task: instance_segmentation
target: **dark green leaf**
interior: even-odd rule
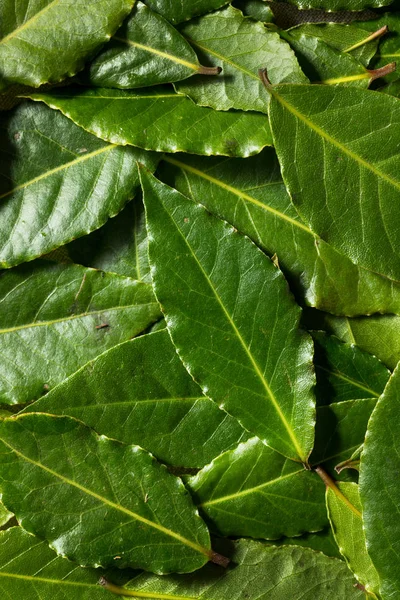
[[[374,31],[381,27],[386,26],[388,27],[388,31],[380,43],[378,52],[373,62],[375,67],[380,67],[389,62],[394,61],[398,62],[400,55],[400,12],[390,12],[382,14],[378,19],[369,20],[356,24],[369,31]],[[393,80],[398,76],[395,74],[386,78],[389,80]]]
[[[8,523],[12,517],[13,515],[0,501],[0,527],[1,527]]]
[[[153,12],[141,2],[137,2],[133,13],[113,37],[111,41],[91,64],[84,76],[84,81],[100,87],[123,88],[135,88],[177,81],[203,72],[196,54],[187,41],[161,16]]]
[[[306,461],[313,445],[315,412],[313,392],[312,345],[310,338],[298,328],[301,311],[294,301],[281,272],[250,240],[236,233],[234,229],[211,215],[201,206],[194,203],[141,169],[142,183],[149,239],[149,255],[155,292],[165,314],[168,328],[178,352],[188,370],[207,395],[240,421],[243,426],[272,448],[295,460]]]
[[[131,91],[104,89],[71,88],[55,90],[50,93],[38,93],[31,96],[34,100],[40,100],[58,109],[83,128],[108,141],[123,145],[128,144],[163,152],[176,152],[181,151],[208,155],[247,156],[259,153],[264,146],[273,144],[268,121],[264,115],[254,113],[228,112],[217,112],[211,109],[197,106],[190,99],[175,93],[170,87],[159,87]],[[119,147],[120,152],[125,150]]]
[[[85,132],[59,113],[39,104],[24,103],[11,113],[3,113],[0,127],[2,131],[0,170],[1,177],[0,192],[0,268],[6,268],[35,258],[75,238],[86,234],[104,224],[109,217],[117,214],[134,195],[138,182],[136,161],[144,162],[149,168],[154,168],[157,163],[156,157],[134,148],[124,148],[102,142],[96,137]]]
[[[258,245],[271,256],[275,254],[283,271],[300,298],[308,304],[333,313],[353,315],[384,311],[391,312],[400,311],[400,285],[377,274],[358,267],[347,258],[317,236],[302,222],[292,204],[282,181],[275,153],[269,148],[259,155],[246,160],[226,160],[185,156],[165,157],[167,164],[162,163],[161,172],[163,177],[169,184],[197,202],[203,204],[209,211],[226,220],[240,231],[246,234]]]
[[[84,2],[65,0],[3,0],[0,5],[0,79],[21,83],[37,87],[46,82],[57,82],[83,68],[85,60],[93,54],[117,29],[134,4],[134,0],[88,0]]]
[[[328,404],[345,400],[369,398],[378,398],[383,391],[390,376],[388,369],[374,356],[362,351],[353,344],[344,343],[334,336],[329,336],[322,332],[312,332],[315,344],[314,364],[316,368],[317,382],[317,396],[320,404]]]
[[[190,572],[203,566],[212,555],[208,533],[181,481],[172,475],[149,454],[138,446],[125,445],[96,434],[75,419],[39,414],[28,414],[0,421],[0,451],[2,455],[0,466],[0,487],[5,505],[13,512],[24,529],[48,541],[57,554],[67,557],[83,566],[97,566],[139,567],[159,573],[176,572]]]
[[[360,464],[360,496],[363,509],[363,521],[368,551],[379,576],[381,584],[380,591],[383,598],[396,598],[400,593],[400,567],[398,549],[400,530],[400,522],[398,518],[398,508],[400,501],[399,473],[400,463],[398,448],[398,438],[400,426],[400,370],[398,366],[379,400],[368,424],[368,429]]]
[[[351,600],[362,599],[366,596],[354,586],[354,580],[343,561],[327,557],[310,549],[293,546],[278,548],[269,546],[256,541],[240,540],[232,543],[233,549],[231,555],[232,567],[225,571],[209,565],[195,575],[182,577],[157,577],[147,574],[141,574],[128,583],[125,588],[121,589],[117,593],[136,598],[145,597],[154,600],[167,596],[168,600],[218,600],[222,599],[241,600]],[[129,589],[128,593],[122,591]]]
[[[199,508],[206,519],[218,533],[227,536],[242,536],[258,538],[277,539],[283,536],[296,536],[309,531],[318,531],[327,525],[327,519],[324,498],[324,486],[317,474],[290,460],[266,446],[257,438],[253,438],[218,457],[195,476],[189,479],[187,483]]]
[[[333,487],[327,487],[326,499],[329,517],[337,544],[349,567],[357,579],[375,599],[379,589],[379,578],[368,554],[362,520],[362,510],[357,483],[338,483]]]
[[[147,236],[144,214],[144,208],[140,198],[136,197],[134,201],[129,203],[115,218],[111,219],[101,228],[70,243],[67,248],[69,255],[74,262],[106,271],[130,277],[151,284],[150,268],[148,263]]]
[[[270,543],[278,546],[287,545],[301,546],[302,547],[310,548],[327,556],[342,559],[342,557],[338,549],[337,545],[333,536],[331,527],[330,526],[322,531],[314,533],[309,533],[302,536],[291,538],[283,538]]]
[[[258,21],[265,22],[272,22],[274,19],[274,14],[268,2],[268,4],[263,0],[237,0],[234,4],[236,8],[238,8],[242,11],[245,16],[248,16]]]
[[[62,265],[40,260],[2,273],[0,277],[0,300],[2,309],[0,313],[1,360],[0,367],[0,402],[9,404],[26,402],[39,397],[49,389],[64,380],[88,361],[110,348],[140,333],[160,317],[159,308],[150,285],[126,278],[74,265]]]
[[[394,209],[400,199],[400,179],[398,175],[400,128],[400,104],[396,98],[370,91],[340,86],[269,86],[270,97],[270,121],[283,178],[294,203],[310,228],[360,266],[381,274],[397,282],[400,276],[400,213]]]
[[[222,411],[210,400],[203,395],[200,388],[187,373],[178,357],[166,331],[161,331],[132,340],[114,348],[87,364],[77,373],[42,399],[27,408],[28,412],[39,412],[68,415],[78,418],[101,433],[125,443],[135,443],[145,448],[161,460],[177,467],[202,467],[219,454],[248,437],[237,421]]]
[[[159,13],[172,23],[179,23],[183,21],[188,20],[195,16],[206,13],[219,8],[229,2],[226,0],[144,0],[147,5],[153,10]]]
[[[183,26],[180,31],[195,48],[203,64],[223,67],[220,77],[204,78],[179,83],[174,86],[180,93],[188,95],[198,104],[212,107],[218,110],[238,109],[267,112],[267,104],[258,73],[260,66],[267,67],[273,83],[305,83],[307,79],[301,70],[294,53],[289,46],[276,32],[268,31],[263,25],[245,17],[239,10],[230,6],[225,9],[205,16],[198,20]]]

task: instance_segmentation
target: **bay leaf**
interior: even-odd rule
[[[153,10],[164,16],[168,20],[172,23],[179,23],[190,19],[195,16],[203,14],[219,8],[229,2],[226,0],[186,0],[178,2],[175,0],[144,0],[147,5]]]
[[[175,83],[175,90],[192,98],[197,104],[225,111],[232,108],[248,111],[256,111],[267,112],[267,106],[258,73],[260,65],[267,67],[272,81],[276,83],[306,83],[308,80],[301,70],[293,50],[276,32],[268,31],[263,25],[245,17],[238,9],[229,6],[219,11],[212,13],[185,25],[180,28],[181,33],[194,47],[203,64],[222,67],[222,74],[218,77],[205,78]]]
[[[136,88],[177,81],[199,73],[211,75],[213,71],[201,66],[195,52],[181,34],[160,15],[151,11],[143,2],[137,1],[132,13],[110,41],[91,63],[83,77],[85,83],[101,87],[122,88]]]
[[[341,482],[327,487],[326,496],[327,508],[334,535],[341,552],[345,558],[350,569],[369,594],[376,599],[379,591],[379,577],[372,563],[367,551],[365,536],[363,529],[362,510],[358,488],[358,484]]]
[[[276,540],[270,543],[277,546],[281,546],[292,545],[310,548],[327,556],[344,560],[339,551],[330,526],[321,531],[313,533],[309,533],[292,538],[283,538],[280,540]]]
[[[317,377],[317,397],[320,404],[327,404],[349,400],[369,398],[379,398],[385,387],[390,376],[390,372],[375,356],[363,351],[354,344],[344,343],[334,336],[329,336],[322,332],[312,332],[315,345],[314,363]]]
[[[219,534],[225,536],[242,536],[275,540],[283,536],[291,537],[300,535],[305,532],[322,530],[327,524],[327,519],[324,500],[324,487],[318,475],[267,447],[257,438],[252,438],[233,449],[222,454],[198,473],[186,482],[201,513],[212,528]]]
[[[380,15],[378,19],[368,20],[358,23],[359,26],[367,30],[372,31],[384,26],[388,26],[388,32],[380,42],[378,51],[373,61],[373,65],[378,68],[390,61],[398,61],[400,54],[400,12],[394,10]],[[385,77],[385,80],[390,81],[395,80],[397,77],[396,73]]]
[[[366,269],[359,267],[312,232],[299,217],[291,202],[281,178],[278,160],[272,149],[265,149],[261,154],[244,160],[195,157],[181,155],[164,157],[159,170],[162,179],[196,202],[202,204],[212,213],[226,220],[241,232],[246,234],[261,248],[271,256],[276,255],[280,266],[300,301],[329,312],[350,315],[400,311],[400,285]]]
[[[83,3],[66,0],[12,0],[6,0],[1,3],[0,34],[0,79],[36,87],[47,82],[54,83],[74,74],[83,68],[85,60],[91,57],[114,33],[131,10],[135,0],[87,0]]]
[[[291,4],[295,5],[300,9],[320,9],[328,11],[361,11],[367,8],[377,8],[391,4],[394,0],[277,0],[278,2],[287,1]]]
[[[2,527],[8,523],[13,516],[13,514],[5,507],[3,503],[0,502],[0,527]]]
[[[0,421],[0,443],[3,459],[0,465],[0,487],[5,505],[13,512],[24,529],[46,540],[57,553],[85,566],[98,566],[137,567],[159,573],[178,572],[190,572],[203,566],[213,555],[207,528],[199,517],[181,480],[171,474],[140,446],[125,445],[98,435],[75,419],[32,413]]]
[[[2,359],[0,363],[0,402],[8,404],[23,403],[39,397],[48,390],[63,381],[88,361],[110,348],[139,334],[160,317],[159,308],[150,285],[126,278],[71,264],[59,264],[41,260],[1,273],[0,278],[0,334]]]
[[[0,126],[2,137],[0,148],[0,268],[7,268],[43,255],[75,238],[86,234],[104,224],[109,217],[117,214],[134,195],[138,184],[137,161],[143,162],[153,170],[158,162],[156,157],[135,148],[125,148],[105,143],[76,126],[67,118],[43,105],[26,102],[20,105],[11,113],[3,111]]]
[[[155,600],[166,595],[171,600],[180,600],[185,597],[195,600],[209,600],[224,599],[241,600],[245,597],[249,600],[315,600],[319,598],[326,600],[352,600],[365,598],[365,594],[354,586],[354,579],[343,561],[331,558],[307,548],[292,546],[278,548],[250,540],[240,540],[232,543],[232,551],[230,555],[232,567],[224,571],[212,565],[208,565],[195,575],[180,577],[165,577],[161,578],[148,574],[140,574],[121,589],[109,585],[109,589],[123,596],[138,598],[145,597]]]
[[[219,112],[195,105],[189,98],[173,92],[172,88],[157,86],[157,88],[146,88],[128,91],[114,89],[64,88],[45,93],[30,94],[31,99],[43,101],[50,106],[59,110],[80,126],[101,138],[116,144],[128,144],[161,152],[185,152],[208,155],[245,156],[256,154],[264,147],[273,144],[268,121],[262,114],[238,112]]]
[[[240,9],[243,14],[263,23],[272,22],[274,21],[274,15],[270,5],[262,0],[237,0],[234,4],[235,7]]]
[[[68,254],[74,262],[83,265],[133,278],[146,283],[151,283],[150,269],[148,261],[147,236],[143,204],[141,199],[138,195],[133,201],[129,203],[116,217],[109,219],[105,225],[99,229],[68,244],[67,248]]]
[[[394,209],[400,196],[400,180],[397,175],[399,162],[398,143],[400,132],[400,104],[396,98],[376,92],[340,86],[267,86],[272,99],[269,104],[270,122],[283,177],[294,204],[310,228],[357,264],[397,282],[400,276],[399,234],[400,228],[400,217]],[[383,144],[381,139],[390,129],[390,135]],[[321,169],[315,170],[315,164],[321,165]],[[282,126],[286,132],[282,136]]]
[[[397,513],[400,497],[400,491],[398,475],[400,466],[398,451],[398,433],[400,425],[399,415],[400,381],[400,370],[397,366],[371,416],[360,462],[360,485],[359,489],[363,512],[363,524],[368,552],[380,578],[380,592],[383,598],[396,597],[400,592],[400,568],[398,558],[398,544],[400,529]]]
[[[115,347],[88,363],[76,373],[41,399],[27,407],[26,411],[67,415],[77,418],[98,432],[125,443],[139,445],[151,452],[160,460],[176,467],[199,468],[210,462],[213,458],[248,437],[237,421],[218,408],[213,402],[203,395],[201,390],[184,368],[170,340],[166,330],[142,336]]]
[[[196,205],[177,191],[160,182],[142,168],[141,175],[149,240],[149,256],[155,293],[165,315],[168,328],[175,346],[187,369],[206,394],[270,447],[297,461],[306,462],[313,445],[315,409],[313,390],[312,339],[298,328],[301,310],[294,302],[282,273],[249,239],[238,234],[231,226],[211,215],[201,205]]]

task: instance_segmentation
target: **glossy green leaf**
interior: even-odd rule
[[[196,54],[187,41],[160,15],[151,11],[146,5],[138,1],[132,14],[117,32],[109,43],[90,65],[84,76],[84,82],[100,87],[123,88],[135,88],[178,81],[199,73],[208,74],[208,70],[201,67]]]
[[[200,383],[205,393],[265,443],[291,459],[306,461],[313,444],[315,411],[313,394],[312,343],[308,335],[298,329],[301,310],[295,303],[281,272],[249,239],[237,234],[233,228],[211,215],[201,205],[196,205],[178,192],[155,179],[151,174],[141,169],[149,242],[149,255],[155,292],[165,314],[168,328],[177,351],[193,378]]]
[[[63,384],[27,408],[27,412],[39,412],[68,415],[75,417],[102,434],[126,443],[135,443],[147,449],[159,459],[176,467],[202,467],[219,454],[248,437],[237,421],[222,411],[210,400],[203,395],[200,389],[184,368],[174,348],[166,331],[159,331],[119,345],[89,363]]]
[[[317,397],[320,404],[327,404],[348,400],[368,398],[378,398],[384,390],[390,376],[388,369],[374,356],[362,351],[353,344],[344,343],[334,336],[329,336],[322,332],[312,332],[315,345],[314,363],[317,377]]]
[[[270,102],[270,122],[276,149],[282,169],[282,175],[294,204],[310,228],[360,266],[370,269],[395,281],[400,278],[400,238],[400,215],[394,208],[400,198],[400,179],[398,175],[400,127],[400,104],[396,98],[370,91],[340,86],[287,86],[269,86]],[[314,165],[322,165],[317,171]]]
[[[396,315],[376,315],[349,319],[347,318],[339,318],[326,315],[325,320],[327,329],[346,342],[357,345],[361,349],[374,355],[391,370],[395,368],[400,359],[400,317]]]
[[[287,32],[283,31],[280,32],[281,37],[289,43],[295,52],[303,71],[312,82],[334,85],[339,84],[364,88],[368,88],[371,82],[381,76],[381,70],[369,70],[356,58],[350,54],[336,49],[318,37],[305,33],[299,29],[293,29]],[[390,71],[394,70],[395,66],[392,63],[385,68]]]
[[[301,9],[322,9],[328,11],[336,11],[340,10],[347,11],[361,11],[367,8],[377,8],[391,4],[394,0],[278,0],[278,2],[284,1],[295,5]]]
[[[324,486],[317,474],[290,460],[266,446],[257,438],[253,438],[218,457],[195,476],[188,479],[187,484],[201,513],[214,530],[225,536],[242,536],[258,538],[277,539],[283,536],[296,536],[308,531],[317,531],[328,525],[324,501]]]
[[[206,155],[247,156],[258,153],[267,145],[273,144],[268,121],[264,115],[254,113],[218,112],[211,109],[198,106],[188,98],[173,92],[172,88],[159,86],[155,88],[128,91],[112,89],[65,88],[46,93],[38,93],[31,96],[34,100],[40,100],[59,110],[83,128],[106,140],[116,144],[131,144],[142,148],[165,152],[176,152],[181,151]]]
[[[357,579],[375,599],[379,589],[379,578],[368,554],[362,520],[362,510],[358,487],[356,483],[338,483],[333,487],[327,487],[326,499],[329,517],[337,544],[349,567]]]
[[[330,46],[342,52],[347,53],[357,59],[366,67],[376,52],[381,36],[386,35],[383,25],[374,27],[371,32],[357,23],[346,24],[340,23],[305,23],[292,28],[287,32],[291,35],[296,34],[301,34],[314,37],[324,42]],[[385,64],[391,60],[387,60]]]
[[[28,414],[0,421],[0,451],[2,455],[0,466],[0,487],[5,505],[13,512],[24,529],[46,540],[57,553],[85,566],[100,566],[137,567],[159,573],[176,572],[190,572],[203,566],[212,556],[208,531],[194,507],[181,481],[172,475],[149,454],[138,446],[125,445],[98,435],[75,419],[41,414]]]
[[[245,16],[248,16],[258,21],[265,22],[273,22],[274,18],[274,14],[268,2],[268,4],[263,0],[237,0],[234,4],[236,8],[239,8]]]
[[[318,407],[314,450],[309,461],[313,465],[323,464],[324,468],[328,470],[333,474],[336,466],[341,462],[350,458],[364,441],[369,418],[376,404],[376,398],[349,400]]]
[[[233,600],[314,600],[362,600],[366,596],[354,586],[354,579],[343,561],[327,557],[310,549],[293,546],[278,548],[250,540],[240,540],[232,543],[232,551],[230,555],[232,567],[224,571],[210,564],[201,571],[191,576],[159,578],[148,574],[140,574],[128,583],[123,589],[116,588],[119,594],[137,599],[146,597],[152,600],[181,600],[189,598],[195,600],[217,600],[229,598]]]
[[[48,390],[64,380],[88,361],[110,348],[139,334],[160,317],[159,308],[150,285],[126,278],[74,265],[65,265],[42,261],[37,261],[2,273],[0,277],[0,329],[1,349],[0,376],[0,402],[10,404],[26,402],[39,397]]]
[[[226,0],[144,0],[147,5],[153,10],[159,13],[172,23],[179,23],[190,19],[193,17],[206,13],[219,8],[229,2]]]
[[[143,203],[140,198],[136,197],[133,202],[129,203],[115,218],[111,219],[101,228],[70,243],[67,248],[68,254],[75,263],[130,277],[146,283],[151,283],[150,269],[148,261],[147,238]]]
[[[53,598],[60,600],[110,600],[111,594],[98,584],[102,574],[118,581],[115,570],[111,573],[93,569],[81,568],[62,558],[56,556],[47,543],[27,533],[20,527],[14,527],[0,533],[0,588],[3,598],[17,598],[23,600],[49,600]]]
[[[380,591],[383,598],[396,598],[400,592],[400,568],[398,547],[400,531],[400,523],[397,517],[400,498],[399,474],[400,464],[398,450],[398,433],[400,425],[400,412],[399,408],[400,394],[400,370],[398,366],[379,400],[369,422],[368,429],[360,464],[360,496],[363,509],[363,520],[368,552],[377,571],[381,582]]]
[[[347,258],[317,236],[302,222],[292,204],[283,184],[275,153],[268,148],[259,155],[245,160],[191,157],[182,155],[164,157],[167,164],[161,163],[160,172],[165,181],[193,200],[204,205],[209,211],[226,220],[241,232],[246,234],[259,246],[271,256],[276,255],[281,268],[299,297],[310,305],[338,314],[356,315],[373,313],[379,311],[400,312],[400,285],[368,270],[358,267]]]
[[[0,527],[2,527],[8,523],[13,516],[13,512],[12,514],[0,501]]]
[[[11,113],[3,113],[0,126],[2,134],[0,149],[0,268],[6,268],[35,258],[75,238],[86,234],[104,224],[108,218],[118,213],[133,196],[138,185],[137,160],[143,162],[150,168],[154,169],[157,163],[156,157],[134,148],[124,148],[102,142],[96,137],[87,133],[59,113],[39,104],[23,103]]]
[[[230,6],[225,9],[205,16],[180,28],[181,33],[195,48],[202,63],[207,65],[223,67],[221,75],[215,78],[202,78],[178,83],[174,86],[180,93],[188,95],[198,104],[225,111],[231,108],[267,112],[266,95],[258,76],[258,69],[262,66],[267,67],[273,83],[306,83],[307,79],[301,70],[294,53],[289,46],[276,32],[268,31],[263,25],[243,16],[239,10]]]
[[[374,59],[373,64],[376,67],[380,67],[391,61],[399,62],[400,52],[400,12],[393,11],[393,12],[384,13],[377,19],[370,20],[357,24],[366,30],[373,31],[384,26],[388,26],[388,32],[383,38],[380,43],[378,52]],[[393,80],[398,77],[395,73],[392,75],[385,78],[388,80]]]
[[[135,0],[76,0],[72,3],[68,0],[3,0],[0,5],[0,79],[37,87],[46,82],[57,82],[83,68],[85,60],[93,55],[102,44],[108,40],[131,10]]]
[[[277,546],[283,546],[291,545],[305,547],[322,553],[327,556],[337,558],[344,560],[339,551],[330,526],[319,532],[304,534],[304,535],[292,538],[283,538],[270,543]]]

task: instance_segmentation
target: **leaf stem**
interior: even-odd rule
[[[396,69],[396,62],[392,62],[380,68],[373,70],[368,70],[369,76],[370,74],[371,81],[373,81],[381,77],[383,77],[395,71]]]
[[[220,554],[213,551],[212,552],[210,556],[210,560],[214,563],[225,568],[229,565],[230,561],[231,560],[227,558]]]
[[[328,488],[332,490],[336,496],[350,508],[354,514],[356,514],[359,518],[363,518],[360,512],[348,499],[341,491],[337,486],[336,483],[330,476],[321,466],[317,466],[314,470],[320,477],[326,486]]]
[[[367,37],[359,42],[358,42],[352,46],[344,50],[342,51],[346,53],[347,53],[360,47],[373,40],[382,36],[388,32],[388,27],[389,26],[385,25],[384,26],[377,30]]]
[[[203,75],[212,75],[210,76],[219,75],[222,71],[222,67],[219,66],[215,67],[208,67],[201,65],[200,66],[197,70],[197,73]]]

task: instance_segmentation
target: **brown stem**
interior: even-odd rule
[[[373,70],[368,70],[368,71],[370,75],[371,81],[373,81],[381,77],[383,77],[395,71],[396,69],[396,62],[392,62],[380,68]]]
[[[263,69],[259,69],[258,73],[262,83],[267,90],[270,90],[271,86],[271,83],[269,79],[267,74],[267,70],[265,68]]]
[[[362,518],[361,514],[358,510],[346,497],[337,486],[335,481],[331,477],[321,466],[317,466],[314,470],[320,477],[325,484],[327,488],[331,489],[337,497],[341,499],[352,511],[357,517]]]
[[[387,25],[385,25],[364,39],[350,47],[343,51],[345,52],[349,52],[365,44],[386,34],[389,30]]]
[[[210,76],[218,75],[221,73],[222,69],[223,68],[219,66],[215,67],[210,67],[202,66],[202,65],[197,69],[198,74],[205,75],[212,75]]]
[[[213,551],[210,556],[210,560],[214,563],[225,568],[229,565],[230,561],[229,559]]]

